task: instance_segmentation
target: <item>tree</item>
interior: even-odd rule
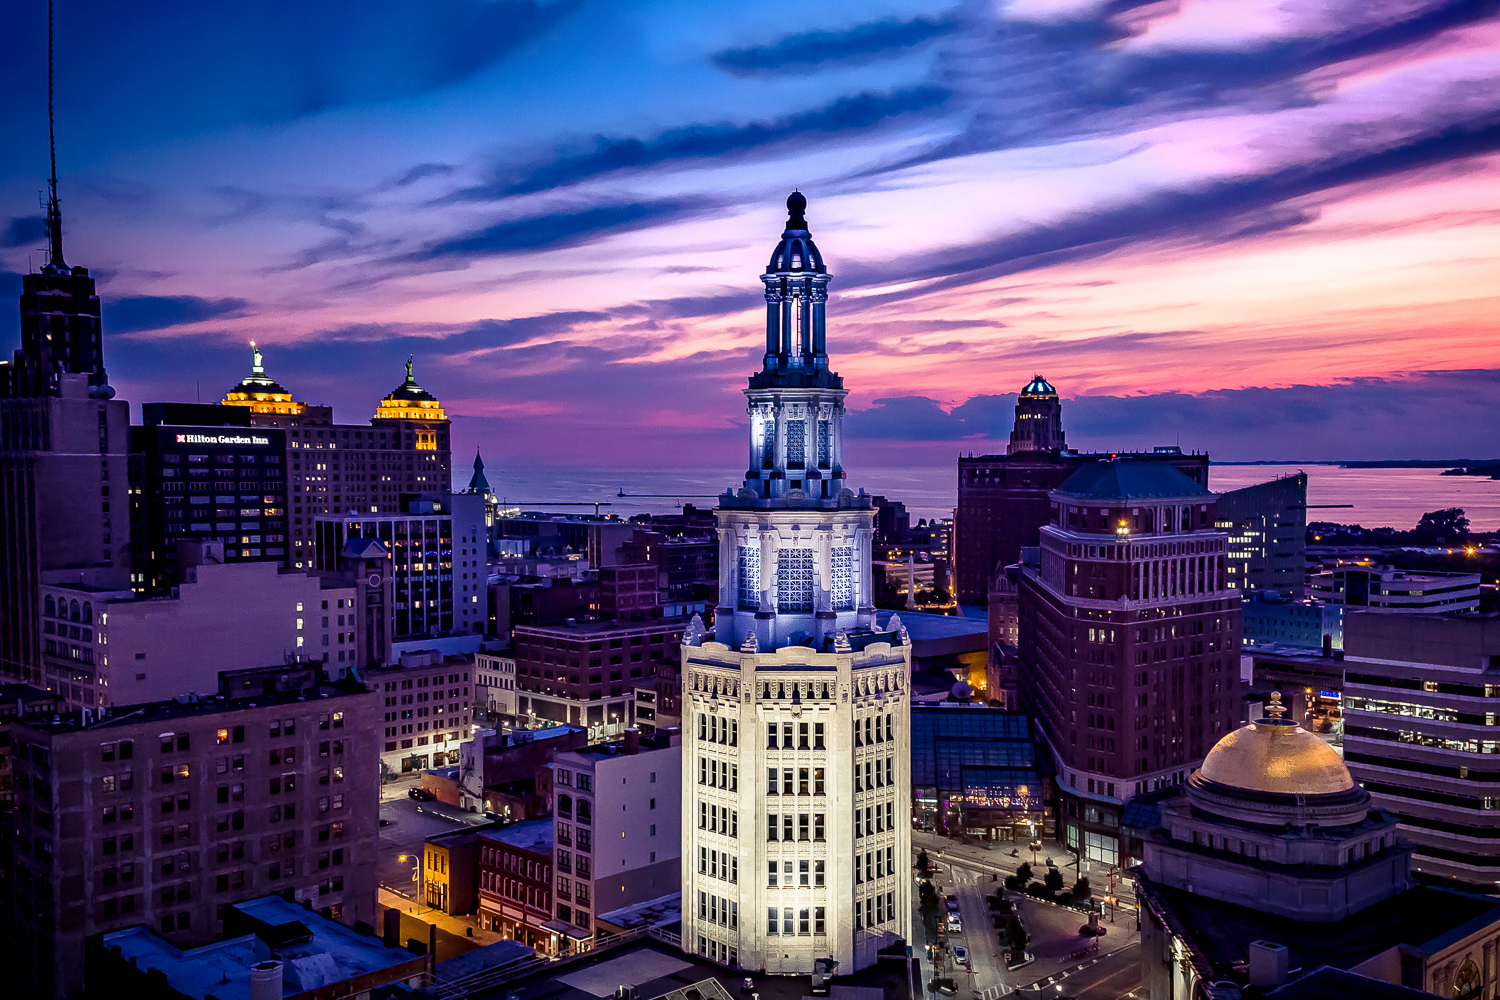
[[[1416,533],[1434,538],[1456,540],[1469,534],[1470,523],[1463,508],[1454,507],[1436,511],[1424,513],[1416,526]]]
[[[1016,872],[1016,876],[1023,884],[1031,879],[1032,872],[1032,867],[1030,863],[1022,862]]]
[[[924,880],[919,887],[920,911],[925,914],[938,912],[940,904],[936,891],[930,882]]]
[[[1075,898],[1079,900],[1085,900],[1091,898],[1092,892],[1090,881],[1087,876],[1082,876],[1074,885],[1072,891]]]
[[[925,879],[930,873],[930,863],[927,852],[923,849],[919,853],[916,864],[916,868],[920,875]]]
[[[1047,889],[1052,892],[1057,892],[1063,889],[1064,885],[1064,877],[1059,869],[1053,868],[1048,870],[1044,878],[1044,883]]]

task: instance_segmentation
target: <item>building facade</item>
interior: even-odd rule
[[[526,821],[483,832],[479,835],[480,852],[479,909],[481,926],[508,939],[519,941],[546,954],[557,953],[555,935],[541,928],[552,919],[554,820],[549,817]]]
[[[1500,891],[1500,798],[1492,794],[1500,775],[1500,742],[1494,731],[1500,713],[1500,616],[1472,614],[1389,615],[1377,611],[1350,612],[1346,620],[1343,704],[1345,758],[1351,771],[1381,807],[1401,817],[1400,834],[1416,848],[1413,864],[1418,871],[1489,893]]]
[[[819,960],[833,960],[842,974],[873,965],[880,950],[910,939],[910,644],[898,620],[876,632],[870,572],[875,510],[868,494],[849,491],[841,461],[844,383],[829,367],[824,311],[828,274],[805,222],[806,198],[793,193],[785,232],[763,277],[767,304],[767,341],[763,367],[745,390],[751,415],[750,468],[741,489],[725,491],[715,512],[720,540],[718,605],[712,634],[695,621],[683,639],[680,675],[683,746],[682,851],[682,947],[712,962],[777,974],[809,975]]]
[[[1232,586],[1243,591],[1272,591],[1284,597],[1295,598],[1303,596],[1305,586],[1307,474],[1299,473],[1220,494],[1217,508],[1218,526],[1230,533],[1229,568]]]
[[[361,763],[374,755],[374,696],[359,684],[322,685],[317,666],[222,673],[217,699],[147,704],[84,726],[76,716],[14,723],[16,788],[17,902],[16,983],[29,996],[60,996],[83,985],[80,957],[88,936],[145,923],[182,948],[219,940],[222,905],[275,892],[345,922],[375,923],[378,786],[374,771]]]
[[[381,541],[390,556],[389,570],[392,583],[391,632],[392,642],[484,631],[487,610],[486,593],[484,500],[480,495],[454,494],[444,497],[441,502],[413,501],[407,513],[351,514],[307,519],[315,523],[317,544],[314,568],[320,572],[339,572],[348,542],[355,537]]]
[[[1115,456],[1078,453],[1064,449],[1060,405],[1055,388],[1039,377],[1024,389],[1017,404],[1016,424],[1007,455],[968,456],[959,458],[958,503],[955,514],[952,564],[955,568],[957,600],[964,604],[984,605],[991,582],[999,569],[1020,561],[1021,548],[1038,545],[1039,529],[1051,519],[1050,493],[1084,464]],[[1209,462],[1207,454],[1185,454],[1177,447],[1159,447],[1152,452],[1131,454],[1138,461],[1162,461],[1206,488]]]
[[[476,655],[475,665],[474,708],[476,716],[483,715],[487,725],[499,728],[513,728],[516,724],[516,672],[517,666],[514,657],[507,654],[481,652]]]
[[[331,407],[303,404],[265,373],[261,353],[253,346],[252,372],[226,394],[223,404],[249,409],[251,427],[284,429],[286,438],[287,493],[291,517],[289,561],[292,568],[312,568],[317,559],[314,520],[318,515],[402,513],[413,497],[438,498],[452,491],[449,421],[439,401],[414,381],[412,361],[408,360],[405,381],[380,401],[369,425],[335,425]],[[478,497],[482,523],[485,497]]]
[[[555,918],[542,928],[559,939],[548,942],[552,951],[568,942],[574,947],[594,940],[596,914],[672,894],[680,888],[681,839],[678,806],[681,795],[681,748],[677,732],[662,732],[648,739],[628,730],[623,741],[556,753],[553,762],[553,811],[556,879]]]
[[[1418,613],[1475,611],[1479,609],[1480,574],[1403,571],[1392,566],[1375,565],[1367,562],[1351,563],[1337,562],[1307,576],[1308,596],[1332,604],[1399,613]]]
[[[183,542],[181,577],[175,595],[141,599],[131,590],[101,590],[84,586],[46,586],[42,588],[43,682],[72,708],[91,710],[165,700],[192,692],[206,694],[216,689],[219,671],[312,660],[338,668],[359,662],[362,631],[357,622],[361,612],[357,587],[339,587],[304,573],[282,571],[275,562],[220,562],[218,543]]]
[[[166,594],[183,579],[176,549],[182,541],[218,542],[225,562],[262,561],[287,566],[287,508],[284,430],[250,428],[244,412],[228,406],[143,405],[144,426],[131,428],[130,487],[132,538],[131,587],[139,593]],[[216,416],[223,422],[207,423]]]
[[[1276,591],[1251,591],[1244,596],[1242,617],[1244,646],[1248,647],[1269,644],[1276,644],[1322,650],[1343,649],[1343,606],[1314,599],[1300,599],[1285,597]]]
[[[1166,463],[1122,459],[1085,465],[1052,494],[1052,522],[1041,529],[1040,566],[1026,568],[1020,582],[1020,683],[1023,702],[1035,716],[1038,736],[1056,762],[1065,838],[1083,856],[1112,865],[1128,865],[1118,833],[1124,802],[1134,795],[1183,782],[1207,750],[1239,720],[1240,595],[1228,587],[1226,533],[1215,528],[1214,495]]]
[[[518,626],[514,631],[515,685],[515,712],[517,724],[529,727],[562,723],[587,726],[593,739],[617,736],[634,722],[633,693],[635,682],[655,675],[657,663],[676,657],[687,622],[681,619],[657,619],[644,622],[582,622],[569,627]]]
[[[459,763],[461,745],[472,737],[473,683],[474,659],[468,656],[446,656],[434,650],[403,654],[396,665],[369,669],[364,675],[372,689],[379,693],[381,700],[380,774],[386,778]]]

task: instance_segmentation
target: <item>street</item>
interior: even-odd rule
[[[937,974],[925,948],[919,948],[924,984],[940,973],[958,982],[958,1000],[996,1000],[1013,992],[1036,993],[1049,997],[1076,997],[1080,1000],[1122,1000],[1140,987],[1139,946],[1133,909],[1122,907],[1111,922],[1107,908],[1100,918],[1106,933],[1096,938],[1078,933],[1089,918],[1077,910],[1006,892],[1024,923],[1034,961],[1014,972],[1007,969],[987,897],[1003,887],[1003,878],[1024,859],[974,845],[958,845],[933,835],[914,836],[914,848],[925,847],[930,861],[940,869],[932,880],[945,901],[949,893],[957,897],[964,933],[949,936],[935,957],[942,972]],[[970,964],[957,970],[951,964],[952,947],[960,943],[966,948]],[[926,944],[919,913],[914,945]],[[1045,872],[1045,864],[1036,866],[1038,876]]]

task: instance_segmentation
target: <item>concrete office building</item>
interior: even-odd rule
[[[556,753],[553,760],[553,811],[556,879],[555,918],[542,925],[543,930],[575,946],[594,939],[594,914],[653,899],[677,891],[680,885],[681,822],[679,812],[682,772],[680,738],[677,732],[662,732],[651,738],[642,738],[634,731],[626,731],[623,741]]]
[[[1500,616],[1489,614],[1390,614],[1351,610],[1346,620],[1343,704],[1345,758],[1353,775],[1369,790],[1376,803],[1400,817],[1400,834],[1416,849],[1413,864],[1417,871],[1489,893],[1500,892],[1500,797],[1493,792],[1500,779],[1500,743],[1494,726],[1500,715]]]
[[[0,806],[7,809],[14,805],[14,790],[11,760],[14,745],[11,729],[13,723],[32,714],[49,716],[60,713],[67,707],[57,694],[21,684],[0,684]],[[9,868],[7,852],[0,855],[0,871]]]
[[[371,688],[381,695],[380,772],[388,778],[459,762],[460,746],[472,736],[473,676],[474,661],[472,656],[446,656],[434,650],[402,654],[397,665],[371,668],[363,673]]]
[[[285,429],[287,478],[291,523],[289,559],[292,568],[312,568],[315,561],[314,517],[346,513],[402,513],[414,497],[439,498],[451,490],[450,422],[439,401],[414,381],[412,361],[408,360],[405,380],[381,401],[368,425],[335,425],[331,407],[304,404],[265,373],[262,356],[252,343],[252,371],[226,394],[222,404],[249,410],[250,427]],[[482,516],[485,497],[477,497]]]
[[[1215,495],[1168,464],[1123,458],[1084,466],[1052,494],[1053,520],[1041,529],[1040,565],[1026,567],[1020,582],[1020,684],[1023,703],[1036,718],[1038,735],[1056,762],[1065,838],[1089,859],[1123,867],[1135,861],[1122,851],[1119,829],[1124,803],[1134,795],[1183,782],[1208,749],[1232,729],[1239,716],[1240,599],[1227,585],[1227,536],[1215,524]]]
[[[72,707],[90,710],[165,700],[189,693],[208,694],[217,688],[219,672],[301,661],[326,663],[336,671],[362,661],[359,592],[357,587],[340,587],[304,573],[283,571],[273,562],[220,562],[218,543],[184,542],[182,578],[175,595],[141,599],[130,590],[102,590],[85,586],[47,586],[42,588],[43,684]]]
[[[1284,597],[1300,597],[1304,594],[1307,496],[1307,474],[1299,473],[1221,494],[1217,506],[1217,526],[1229,533],[1229,572],[1231,585],[1243,591],[1272,591]]]
[[[390,555],[391,601],[391,640],[397,642],[484,631],[486,612],[485,528],[483,497],[470,494],[450,494],[437,501],[412,501],[406,513],[354,514],[314,518],[317,541],[315,568],[318,572],[337,572],[343,567],[346,548],[352,538],[379,540]]]
[[[233,407],[153,403],[142,406],[145,425],[131,428],[130,493],[132,536],[131,587],[141,594],[168,593],[182,578],[177,549],[182,541],[217,542],[225,562],[262,561],[287,566],[287,516],[284,430],[251,428],[245,411]]]
[[[687,623],[681,619],[656,619],[643,622],[584,622],[562,627],[523,626],[515,628],[513,649],[516,665],[516,690],[515,711],[517,724],[528,728],[559,723],[587,726],[593,739],[617,736],[634,723],[632,694],[635,682],[655,675],[658,663],[675,658]]]
[[[1321,650],[1343,648],[1343,606],[1314,599],[1300,599],[1284,597],[1276,591],[1257,591],[1246,594],[1242,606],[1243,642],[1246,647],[1275,644]]]
[[[364,764],[374,756],[374,695],[359,684],[324,685],[317,664],[221,673],[217,699],[148,703],[86,725],[76,716],[14,723],[16,787],[17,893],[16,987],[29,996],[62,996],[82,986],[84,939],[144,922],[179,947],[193,947],[220,939],[222,906],[274,892],[346,923],[376,923],[377,774]]]
[[[955,511],[953,564],[956,570],[956,592],[959,603],[983,605],[997,571],[1020,560],[1020,549],[1038,545],[1038,532],[1051,516],[1050,493],[1085,463],[1121,456],[1079,453],[1066,449],[1061,420],[1061,404],[1056,389],[1039,375],[1021,390],[1016,407],[1015,424],[1006,455],[967,456],[959,459],[958,505]],[[1160,447],[1149,453],[1134,453],[1128,456],[1140,461],[1162,461],[1202,486],[1208,485],[1208,455],[1183,453],[1177,447]]]
[[[1458,612],[1478,610],[1479,605],[1480,577],[1477,573],[1408,572],[1391,566],[1374,565],[1368,562],[1348,563],[1340,561],[1307,576],[1308,596],[1333,604],[1398,613]]]
[[[909,683],[911,646],[897,618],[878,631],[871,596],[871,563],[875,513],[869,494],[849,491],[842,463],[844,382],[828,365],[825,313],[829,275],[805,221],[806,198],[794,193],[788,200],[789,220],[763,277],[767,305],[767,335],[763,366],[744,389],[751,416],[748,474],[740,488],[725,490],[715,511],[720,542],[718,603],[713,634],[694,621],[684,636],[680,671],[683,783],[694,794],[682,796],[682,946],[718,964],[801,976],[830,960],[843,975],[874,965],[881,950],[909,941],[911,920]]]
[[[556,954],[558,942],[556,934],[542,929],[552,918],[553,885],[554,819],[548,817],[514,824],[482,832],[479,836],[479,911],[481,927],[525,944],[544,954]]]

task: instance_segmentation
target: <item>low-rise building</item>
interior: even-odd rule
[[[275,892],[339,921],[374,924],[376,917],[376,833],[379,797],[376,773],[367,765],[376,749],[376,696],[358,682],[322,683],[320,666],[312,664],[221,673],[217,698],[176,700],[133,706],[87,723],[77,713],[47,721],[34,718],[13,723],[16,799],[16,959],[11,969],[19,989],[31,996],[59,996],[81,987],[84,938],[144,923],[181,948],[198,947],[221,937],[224,905]]]
[[[274,895],[224,907],[225,939],[187,949],[140,924],[90,939],[84,958],[90,993],[148,1000],[258,1000],[266,996],[291,1000],[321,1000],[333,997],[369,996],[378,987],[397,984],[415,988],[426,983],[430,959],[354,929]]]
[[[363,662],[361,650],[364,630],[357,622],[363,612],[356,587],[335,584],[300,571],[284,572],[275,561],[224,562],[220,543],[179,542],[176,557],[180,581],[171,595],[139,599],[131,590],[104,590],[85,585],[43,586],[41,599],[45,687],[65,700],[68,707],[94,710],[113,705],[130,705],[216,690],[218,671],[312,660],[334,666]],[[204,650],[214,650],[212,660],[204,658]]]
[[[551,814],[551,762],[555,754],[567,750],[581,749],[588,744],[587,730],[574,726],[557,726],[546,729],[506,731],[480,730],[459,748],[459,806],[465,810],[488,812],[511,822]]]
[[[588,727],[592,740],[620,735],[635,722],[632,695],[635,681],[656,675],[659,663],[676,657],[687,620],[678,618],[638,622],[581,622],[572,626],[550,627],[531,626],[517,627],[514,634],[518,722],[528,726],[564,723]]]
[[[481,926],[549,954],[556,953],[558,942],[555,934],[541,929],[552,917],[554,826],[551,817],[515,823],[484,831],[479,838],[480,873],[478,895]]]
[[[478,905],[478,890],[480,879],[480,834],[490,826],[463,828],[429,836],[424,839],[422,874],[422,894],[427,906],[450,915],[463,915],[475,912]]]
[[[59,695],[22,684],[2,684],[0,688],[0,806],[7,807],[14,803],[13,777],[11,767],[11,759],[13,751],[12,724],[32,714],[50,716],[65,710],[65,702]],[[0,856],[0,869],[9,869],[9,857]]]
[[[1307,595],[1332,604],[1402,613],[1465,611],[1477,610],[1479,606],[1480,574],[1406,571],[1392,566],[1375,564],[1365,561],[1351,563],[1336,561],[1309,575],[1307,582]]]
[[[458,762],[460,745],[472,736],[473,684],[474,657],[470,656],[445,656],[436,650],[404,653],[396,666],[369,669],[365,679],[381,695],[381,709],[380,774],[387,780]]]
[[[593,914],[660,897],[680,890],[681,798],[681,752],[679,731],[661,731],[648,740],[628,730],[623,741],[557,754],[553,761],[556,887],[554,917],[543,929],[575,944],[594,939]]]
[[[1029,716],[1021,713],[976,705],[951,703],[934,706],[913,706],[911,711],[912,767],[912,820],[914,828],[940,832],[946,836],[974,836],[986,840],[1029,841],[1038,836],[1054,836],[1054,821],[1047,806],[1050,784],[1038,769]]]
[[[1245,657],[1251,661],[1251,686],[1257,692],[1280,692],[1289,718],[1333,745],[1337,749],[1342,749],[1344,736],[1342,705],[1345,663],[1342,650],[1323,651],[1272,643],[1245,649]]]
[[[1317,599],[1300,599],[1285,597],[1274,591],[1254,591],[1244,597],[1242,612],[1243,647],[1276,644],[1318,650],[1343,650],[1343,605],[1330,603]]]

